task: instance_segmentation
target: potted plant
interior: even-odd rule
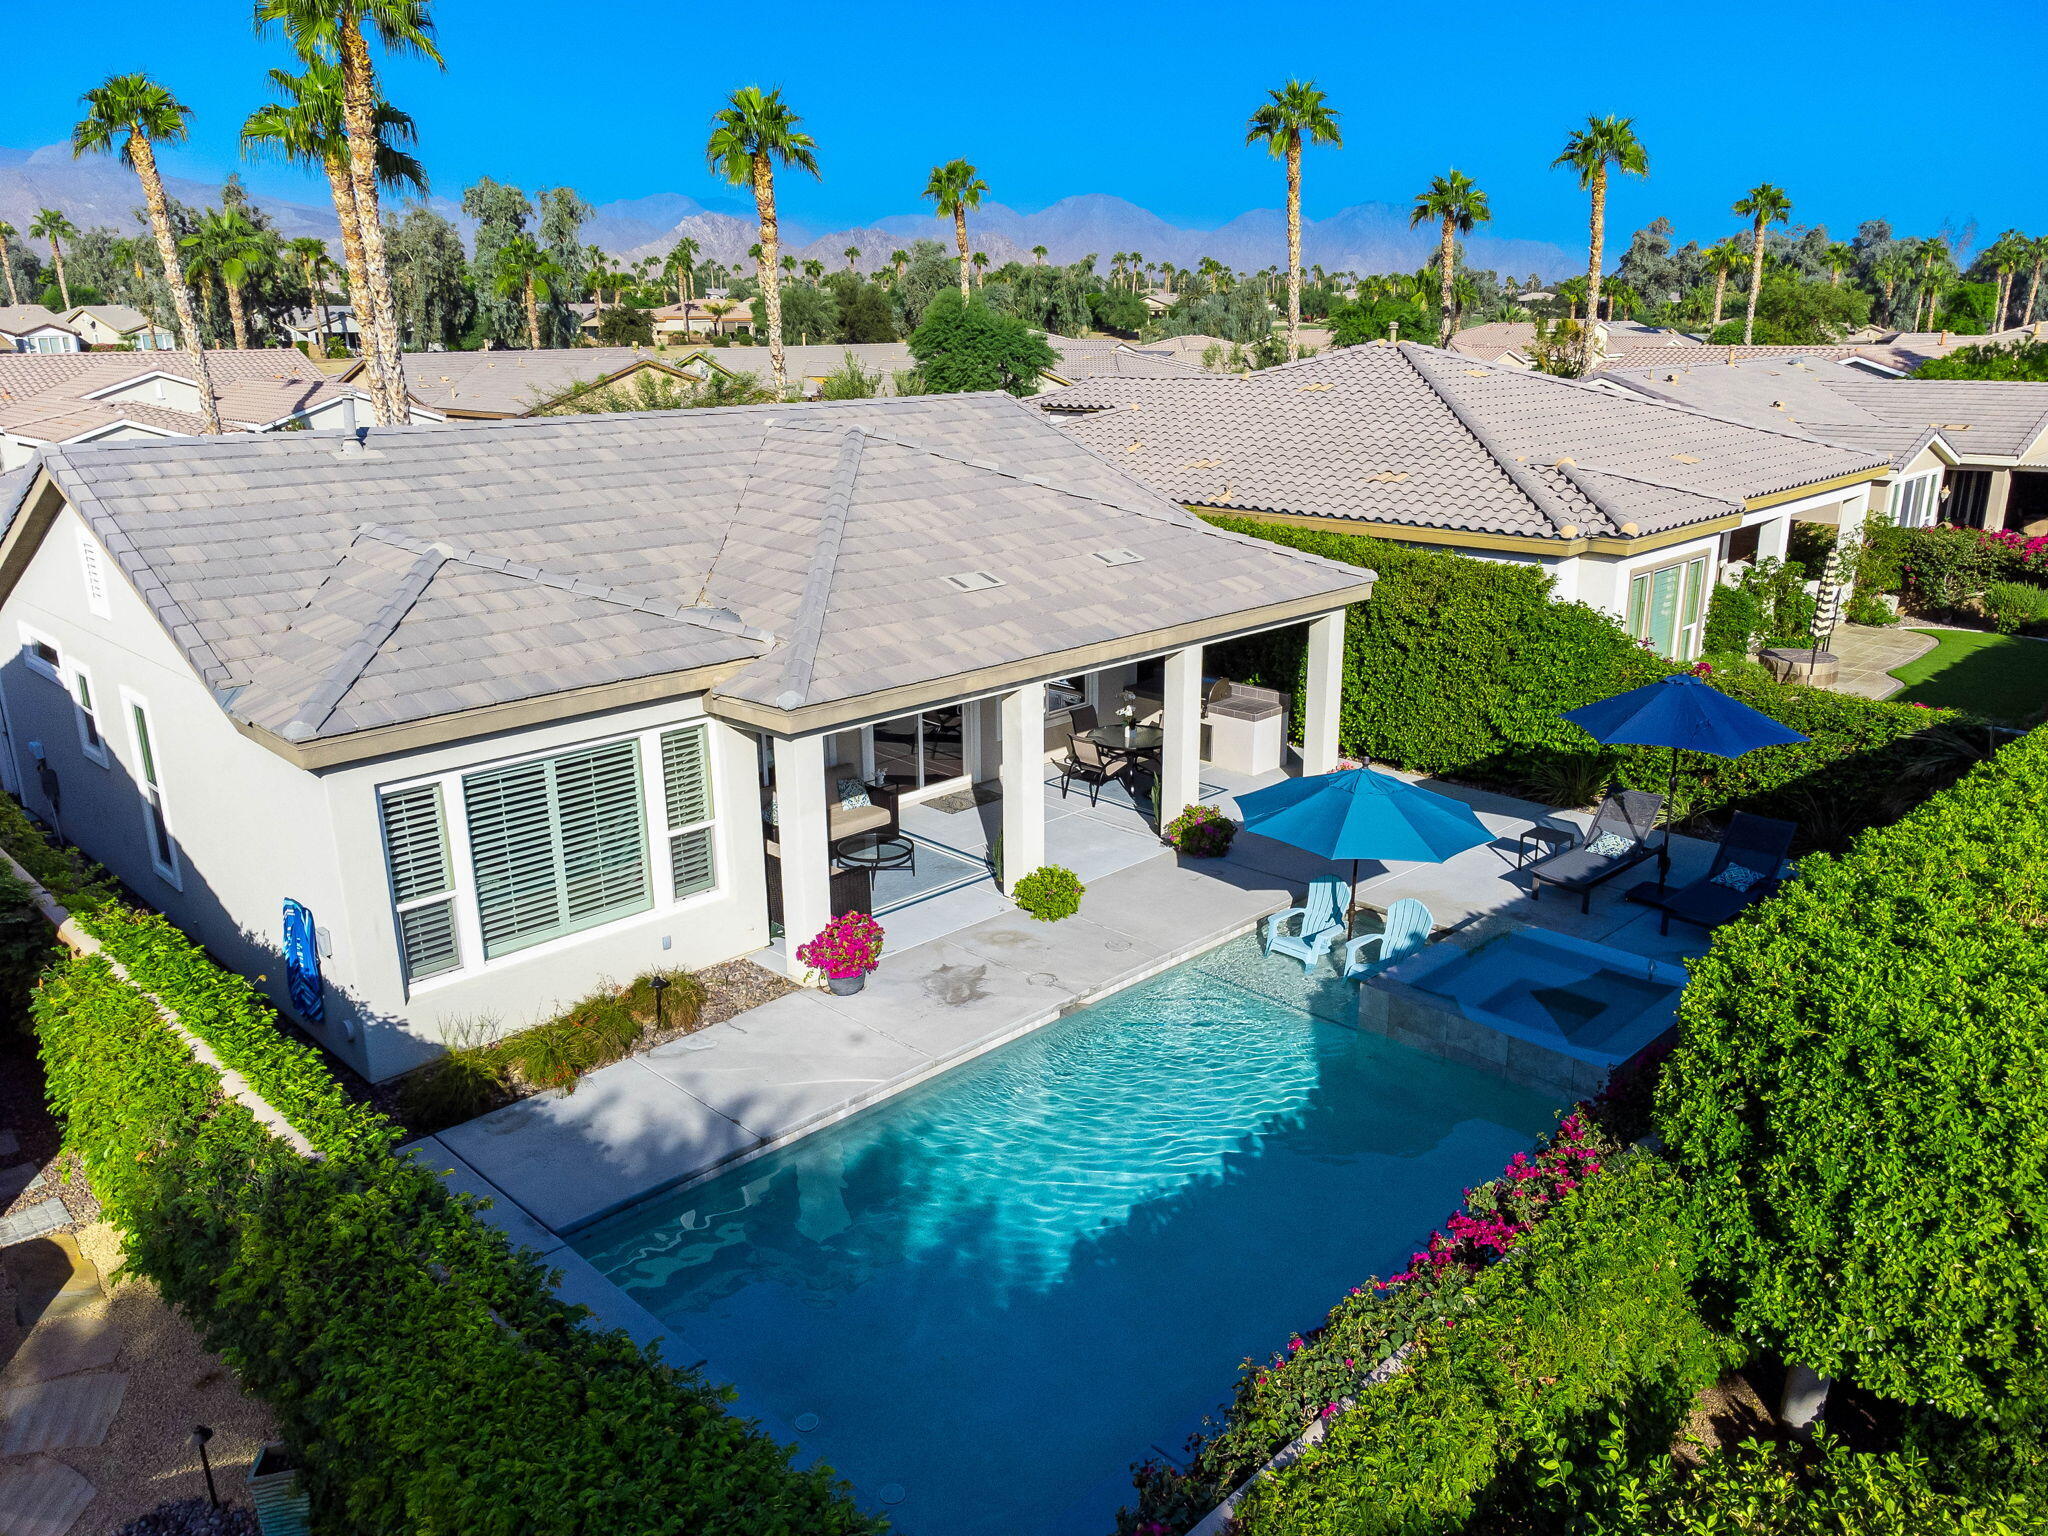
[[[1164,839],[1182,855],[1194,857],[1216,857],[1227,853],[1239,825],[1226,817],[1213,805],[1197,803],[1186,806],[1164,829]]]
[[[1035,920],[1053,922],[1071,916],[1077,911],[1085,888],[1073,872],[1059,866],[1043,866],[1019,881],[1013,896],[1017,904]]]
[[[855,912],[832,917],[814,939],[798,948],[795,957],[815,974],[822,975],[830,992],[844,997],[861,991],[866,975],[877,966],[882,951],[884,932],[881,925],[868,915]]]

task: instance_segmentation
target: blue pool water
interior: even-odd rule
[[[1290,1330],[1313,1325],[1349,1286],[1395,1269],[1462,1196],[1551,1123],[1559,1101],[1350,1026],[1355,993],[1238,941],[1018,1040],[869,1111],[699,1186],[651,1199],[581,1234],[574,1247],[675,1331],[711,1376],[739,1387],[740,1409],[835,1468],[909,1536],[1105,1536],[1129,1491],[1128,1464],[1180,1445],[1226,1396],[1241,1358],[1283,1346]]]

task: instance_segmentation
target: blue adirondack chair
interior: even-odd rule
[[[1350,894],[1348,886],[1334,875],[1318,875],[1310,881],[1304,905],[1269,915],[1262,924],[1263,951],[1269,957],[1277,952],[1299,959],[1309,972],[1345,932],[1344,913]]]
[[[1351,940],[1344,947],[1343,976],[1361,980],[1416,952],[1427,942],[1434,927],[1433,916],[1424,904],[1412,898],[1402,898],[1389,907],[1382,931]],[[1369,962],[1364,960],[1364,951],[1378,945],[1378,957]]]

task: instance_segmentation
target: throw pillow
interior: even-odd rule
[[[1594,839],[1587,845],[1587,851],[1595,855],[1605,857],[1615,857],[1625,854],[1636,846],[1635,841],[1623,835],[1609,832]]]
[[[765,808],[765,821],[772,826],[779,826],[779,816],[778,797],[776,792],[771,790],[767,796]]]
[[[857,778],[848,777],[839,779],[836,786],[839,808],[850,809],[867,806],[873,803],[864,784]]]
[[[1761,872],[1731,863],[1713,877],[1712,883],[1729,888],[1739,893],[1746,892],[1765,876]]]

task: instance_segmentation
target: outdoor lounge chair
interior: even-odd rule
[[[1345,914],[1351,894],[1348,886],[1335,875],[1318,875],[1310,881],[1304,905],[1269,915],[1261,924],[1263,954],[1269,957],[1278,952],[1301,960],[1305,972],[1312,971],[1320,959],[1345,932]]]
[[[1707,929],[1720,924],[1776,890],[1797,827],[1794,823],[1737,812],[1732,818],[1706,877],[1666,893],[1657,904],[1662,912],[1659,931],[1667,934],[1672,917]]]
[[[1342,973],[1347,979],[1363,980],[1421,949],[1428,940],[1435,926],[1432,914],[1424,904],[1412,898],[1403,898],[1393,903],[1386,914],[1382,931],[1350,940],[1344,946]],[[1363,959],[1363,951],[1375,945],[1379,947],[1378,956],[1368,964]]]
[[[1125,774],[1130,766],[1130,759],[1077,736],[1070,736],[1067,757],[1056,765],[1060,776],[1061,795],[1064,800],[1072,782],[1078,781],[1088,788],[1091,806],[1096,805],[1102,788]]]
[[[1531,899],[1540,899],[1541,885],[1546,882],[1581,895],[1583,912],[1590,912],[1591,891],[1603,882],[1651,857],[1655,851],[1649,840],[1663,807],[1663,797],[1647,791],[1623,790],[1608,793],[1583,837],[1571,846],[1533,861],[1525,867],[1531,878]]]

